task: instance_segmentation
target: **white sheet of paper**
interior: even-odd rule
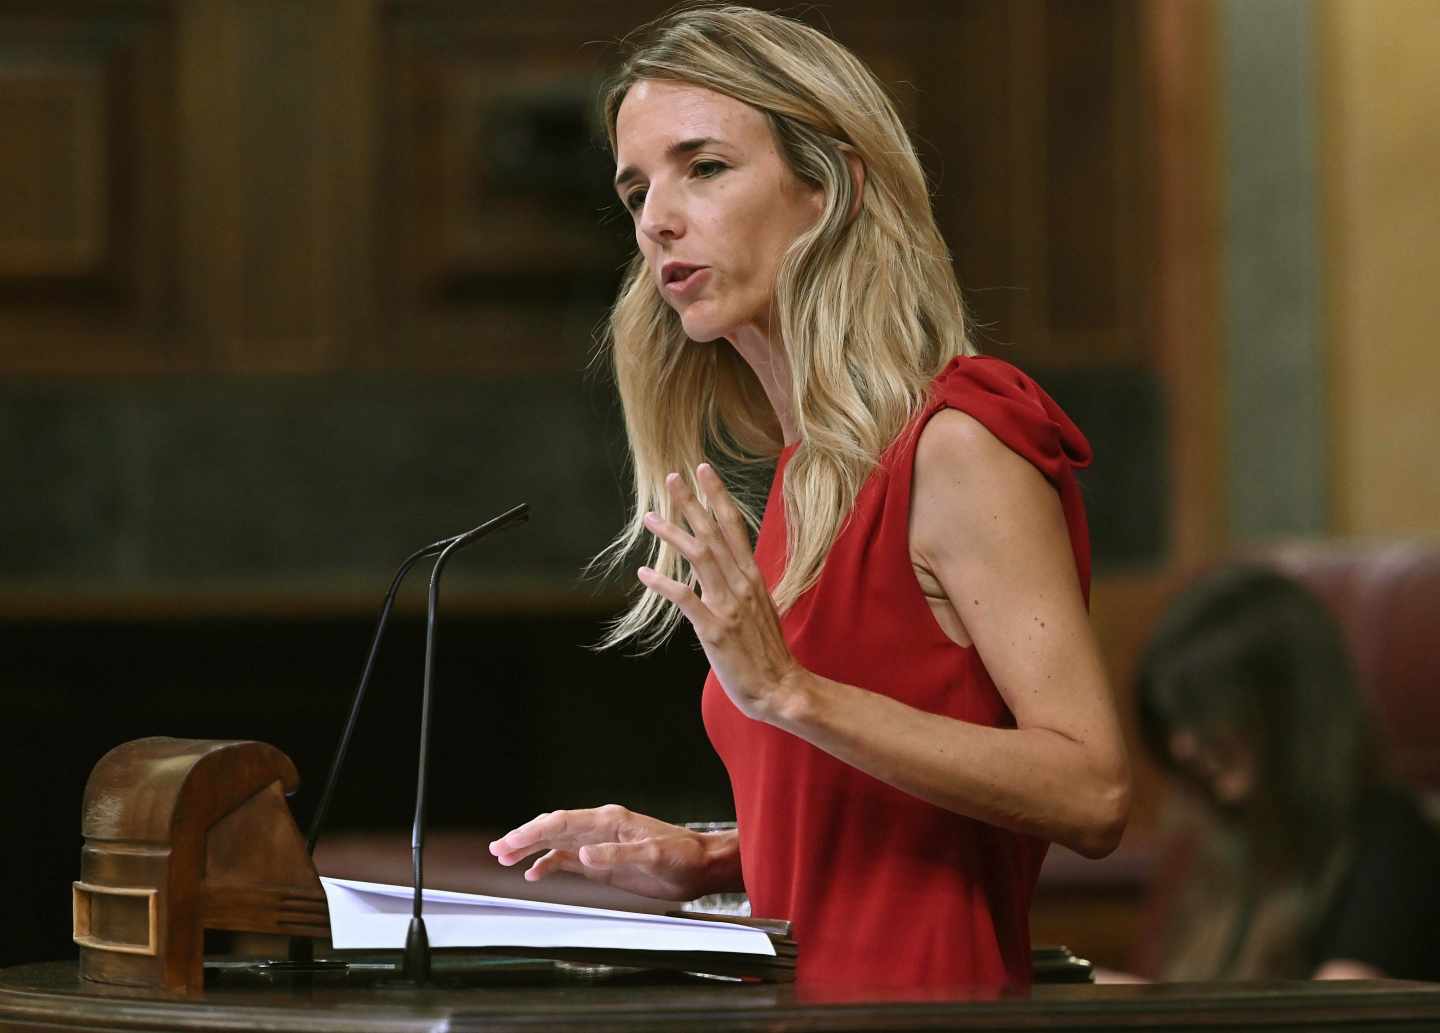
[[[763,931],[732,924],[427,889],[422,893],[426,931],[432,947],[568,947],[722,952],[775,956],[774,946]],[[337,949],[402,949],[411,917],[412,891],[410,887],[322,877],[321,881],[328,900],[333,944]]]

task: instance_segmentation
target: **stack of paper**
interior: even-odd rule
[[[566,958],[616,965],[653,966],[784,979],[794,970],[794,944],[784,937],[743,923],[747,920],[723,921],[627,912],[428,889],[423,892],[423,913],[431,948],[500,948],[521,956]],[[412,888],[322,877],[329,905],[332,945],[338,949],[403,949],[412,909]]]

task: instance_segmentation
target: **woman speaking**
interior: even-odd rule
[[[914,149],[884,89],[851,52],[802,23],[748,8],[687,8],[641,30],[603,99],[619,199],[632,217],[637,250],[611,314],[608,334],[635,473],[635,516],[607,553],[613,561],[648,547],[635,603],[613,627],[606,644],[655,644],[687,620],[712,665],[701,699],[705,727],[733,782],[738,831],[702,834],[615,806],[544,813],[490,844],[505,866],[539,853],[526,878],[561,870],[668,900],[744,889],[756,915],[789,919],[799,947],[799,982],[883,986],[1029,984],[1028,906],[1048,842],[1099,857],[1115,847],[1128,815],[1129,775],[1115,709],[1088,619],[1089,542],[1075,470],[1090,460],[1086,439],[1039,386],[1006,362],[974,355],[952,267]],[[741,463],[779,459],[762,517],[704,461],[708,451]]]

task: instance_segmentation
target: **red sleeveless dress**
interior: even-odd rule
[[[1030,983],[1028,906],[1048,843],[953,814],[891,787],[780,729],[746,718],[730,701],[711,672],[705,683],[702,707],[707,733],[730,774],[736,807],[744,879],[754,915],[789,919],[799,948],[798,982],[866,987],[973,985],[1027,987]],[[1015,723],[974,648],[958,646],[941,631],[922,593],[910,561],[908,527],[914,453],[920,430],[933,414],[948,406],[966,412],[1044,474],[1060,495],[1083,591],[1089,596],[1090,564],[1088,534],[1075,468],[1089,464],[1087,440],[1042,389],[1012,365],[986,356],[953,359],[933,383],[929,402],[886,453],[858,496],[851,516],[828,555],[819,582],[782,617],[783,633],[800,664],[822,676],[890,696],[917,708],[988,726],[1013,727]],[[792,449],[781,454],[756,546],[756,562],[772,588],[783,572],[786,533],[780,484]]]

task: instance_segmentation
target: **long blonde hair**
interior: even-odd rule
[[[948,250],[936,226],[924,174],[908,135],[883,87],[855,55],[822,33],[793,19],[744,7],[689,5],[638,30],[627,42],[628,55],[603,95],[603,113],[613,153],[619,109],[629,89],[639,80],[676,80],[737,99],[766,115],[786,163],[801,182],[824,191],[825,209],[813,227],[795,239],[778,268],[770,327],[780,332],[790,372],[789,392],[801,441],[785,469],[784,492],[788,564],[772,595],[782,612],[814,584],[866,477],[922,404],[929,383],[953,356],[974,353]],[[642,515],[652,510],[676,521],[663,480],[671,470],[691,477],[710,449],[743,467],[776,458],[783,445],[776,416],[753,370],[724,340],[704,345],[688,340],[677,313],[663,300],[639,253],[633,258],[611,313],[607,335],[633,462],[635,505],[630,521],[595,562],[612,570],[648,538]],[[611,646],[633,638],[653,649],[675,628],[679,611],[655,593],[641,590],[631,607],[612,625],[601,645]],[[664,575],[695,585],[695,576],[679,552],[657,538],[649,546],[648,564]],[[856,155],[866,169],[858,213],[850,218],[857,199],[846,152]],[[759,500],[742,492],[736,498],[752,528],[758,524]]]

